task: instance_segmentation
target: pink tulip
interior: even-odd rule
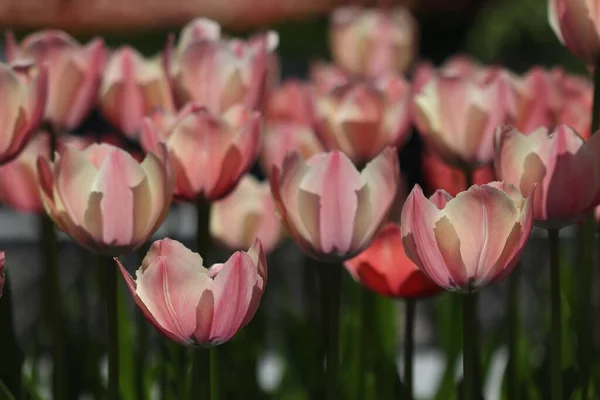
[[[0,297],[2,297],[3,292],[3,288],[5,280],[6,279],[4,270],[5,268],[5,254],[4,252],[0,252]]]
[[[135,281],[115,257],[130,291],[135,301],[149,321],[163,334],[170,339],[183,345],[209,347],[221,344],[231,339],[236,333],[250,322],[258,308],[267,283],[267,264],[260,240],[256,240],[247,252],[237,251],[223,264],[215,264],[209,268],[204,268],[202,256],[187,249],[182,243],[167,238],[153,243],[136,274]]]
[[[80,44],[65,32],[56,30],[42,30],[27,36],[19,45],[15,41],[13,35],[9,32],[6,37],[6,57],[9,62],[23,61],[34,62],[39,65],[44,64],[48,67],[48,99],[45,111],[45,117],[59,130],[70,130],[76,128],[88,114],[94,105],[105,61],[106,51],[103,40],[98,37],[84,46]]]
[[[282,229],[277,218],[268,182],[260,182],[251,175],[247,174],[240,181],[237,187],[225,198],[212,204],[210,212],[210,234],[226,247],[232,250],[238,250],[250,247],[256,238],[260,239],[266,254],[271,253],[279,243],[282,236]]]
[[[549,228],[559,228],[576,222],[600,203],[600,161],[597,156],[600,152],[600,139],[593,135],[586,143],[571,127],[560,125],[550,133],[546,128],[541,128],[527,135],[523,134],[511,126],[498,127],[495,165],[497,176],[505,181],[514,185],[526,195],[534,182],[540,184],[534,207],[534,217],[536,224]]]
[[[189,45],[195,41],[203,40],[216,41],[221,40],[221,27],[218,22],[205,18],[200,17],[192,20],[183,27],[180,33],[177,45],[177,52],[179,56]]]
[[[513,101],[513,90],[510,78],[507,73],[500,72],[474,78],[448,74],[442,71],[431,79],[414,99],[414,119],[418,129],[427,144],[450,164],[463,169],[476,167],[491,162],[493,157],[493,143],[494,131],[496,127],[510,120]]]
[[[565,73],[562,69],[555,68],[552,73],[560,94],[559,108],[556,111],[555,119],[557,124],[562,124],[570,126],[581,136],[586,140],[590,138],[592,117],[591,112],[593,101],[593,85],[591,81],[584,77]]]
[[[314,91],[318,94],[325,94],[337,87],[345,85],[352,80],[350,76],[340,68],[334,64],[323,62],[315,62],[310,65],[309,77],[314,87]]]
[[[162,112],[158,112],[145,119],[140,139],[142,147],[147,151],[155,151],[158,143],[164,140],[173,156],[177,170],[176,197],[190,201],[200,198],[210,201],[218,200],[229,194],[235,187],[242,176],[249,171],[258,156],[261,139],[261,122],[259,113],[248,109],[240,104],[230,108],[220,117],[213,115],[204,108],[190,104],[177,115]]]
[[[524,76],[515,78],[514,79],[517,97],[517,103],[514,124],[520,131],[529,133],[541,127],[548,127],[556,124],[556,113],[560,109],[562,101],[561,90],[552,74],[540,67],[533,67]]]
[[[375,77],[383,74],[407,71],[411,65],[417,49],[417,24],[413,17],[407,9],[401,8],[395,8],[390,10],[366,9],[351,6],[338,8],[332,13],[330,35],[332,55],[335,62],[351,74],[363,77]]]
[[[47,98],[47,75],[45,67],[37,68],[32,64],[16,64],[12,66],[0,63],[0,93],[3,100],[2,112],[0,114],[0,165],[8,163],[19,155],[42,122]]]
[[[273,33],[256,37],[250,41],[234,40],[213,40],[207,39],[191,40],[181,52],[176,59],[165,61],[170,67],[169,73],[173,82],[176,100],[179,105],[192,101],[216,114],[224,112],[232,106],[238,104],[242,104],[252,109],[259,109],[263,104],[269,72],[269,57],[278,41],[277,35]]]
[[[387,148],[377,157],[366,165],[361,174],[348,157],[339,151],[318,154],[305,162],[297,152],[288,153],[281,168],[274,166],[270,179],[272,192],[279,217],[288,233],[300,248],[313,257],[329,261],[351,258],[369,246],[374,237],[386,221],[398,189],[400,179],[398,158],[394,148]]]
[[[411,121],[410,108],[412,97],[409,83],[399,76],[389,75],[370,82],[357,82],[341,86],[316,99],[317,132],[327,148],[333,150],[341,150],[353,161],[359,163],[366,162],[373,158],[388,146],[401,146],[407,140]]]
[[[118,255],[132,250],[142,245],[158,228],[166,216],[171,202],[175,180],[171,167],[171,161],[165,146],[161,145],[158,154],[149,153],[141,164],[124,150],[107,144],[94,144],[81,151],[71,144],[66,144],[52,163],[43,155],[38,158],[38,175],[43,203],[47,212],[57,225],[81,245],[96,252],[112,255]]]
[[[438,293],[443,290],[428,278],[406,255],[403,246],[400,227],[394,223],[390,223],[383,228],[378,236],[366,250],[355,257],[345,262],[344,265],[355,280],[370,290],[384,296],[398,298],[419,298],[428,297]]]
[[[309,86],[305,83],[295,79],[288,79],[269,93],[265,114],[265,118],[269,121],[280,121],[307,126],[312,126],[314,117],[311,93]]]
[[[438,190],[430,199],[426,198],[418,185],[413,189],[406,202],[402,211],[402,239],[406,253],[411,260],[439,286],[452,291],[471,292],[505,277],[512,271],[522,252],[532,228],[533,209],[532,205],[535,186],[529,187],[530,195],[526,200],[515,187],[503,182],[493,182],[479,186],[474,185],[466,191],[460,193],[454,198],[442,190]]]
[[[548,19],[551,27],[561,43],[565,46],[575,55],[589,65],[595,65],[598,61],[600,54],[600,32],[597,27],[600,26],[600,9],[597,2],[593,0],[548,0]]]
[[[99,99],[99,106],[105,118],[113,125],[129,137],[135,137],[139,134],[143,118],[148,114],[157,109],[163,109],[170,112],[175,111],[167,77],[158,58],[147,60],[133,48],[126,46],[114,52],[109,59],[100,90]]]

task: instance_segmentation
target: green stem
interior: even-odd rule
[[[404,384],[406,388],[406,400],[413,400],[413,365],[414,343],[414,329],[416,306],[416,301],[413,299],[406,299],[405,304],[406,308],[405,325],[404,352]]]
[[[518,301],[518,293],[520,270],[519,262],[508,279],[509,290],[508,311],[508,329],[509,333],[508,342],[509,359],[507,367],[507,398],[513,400],[519,400],[518,379],[518,356],[519,352],[518,345],[519,316]]]
[[[478,367],[477,362],[477,345],[475,340],[477,325],[476,306],[477,308],[476,298],[472,292],[464,295],[462,300],[463,314],[463,400],[476,400],[478,391],[477,386],[477,378],[476,376]]]
[[[24,355],[16,336],[14,325],[11,283],[9,271],[5,271],[5,279],[2,297],[0,299],[0,345],[2,357],[0,364],[0,379],[4,384],[7,390],[10,391],[15,398],[19,399],[23,390],[22,379],[22,368],[24,360]]]
[[[561,320],[561,293],[560,284],[559,233],[559,229],[549,229],[550,272],[551,319],[551,346],[550,353],[551,357],[550,361],[551,375],[550,373],[551,394],[551,400],[562,400],[563,393],[562,382],[562,366],[561,331],[562,327]]]
[[[211,400],[211,383],[213,379],[211,372],[211,349],[196,349],[194,353],[192,369],[192,380],[191,378],[192,386],[190,400]]]
[[[205,261],[207,258],[207,253],[211,245],[211,240],[209,230],[210,204],[201,198],[196,204],[197,221],[196,240],[196,250],[203,258]]]
[[[138,399],[145,399],[146,395],[144,379],[147,356],[149,350],[148,341],[148,325],[143,313],[137,311],[135,315],[136,341],[137,353],[135,369],[135,375],[136,395]],[[142,265],[142,262],[148,249],[148,245],[142,245],[137,251],[137,265]]]
[[[371,298],[367,289],[359,286],[360,294],[359,298],[360,304],[360,322],[359,331],[360,339],[358,353],[358,366],[356,380],[357,378],[357,395],[355,398],[359,400],[366,399],[365,394],[366,384],[365,379],[367,374],[371,367],[367,361],[367,350],[370,346],[369,339],[369,330],[373,328],[372,323],[372,316],[373,308]]]
[[[342,270],[339,265],[329,265],[325,267],[327,280],[323,286],[327,297],[328,317],[327,323],[328,327],[327,331],[326,354],[326,387],[327,393],[326,398],[329,400],[334,400],[338,399],[338,381],[339,359],[339,332],[340,314],[341,292],[341,274]]]
[[[219,362],[218,353],[218,347],[214,347],[210,349],[210,374],[211,396],[211,400],[219,400],[219,388],[218,377],[219,379],[218,370]]]
[[[112,260],[107,259],[105,264],[106,272],[106,290],[107,333],[108,345],[108,399],[119,400],[119,342],[118,319],[117,292],[117,269]]]

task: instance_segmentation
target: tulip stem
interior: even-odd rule
[[[193,360],[191,381],[192,387],[190,399],[193,400],[211,400],[211,382],[216,378],[211,375],[212,363],[211,350],[203,348],[194,351],[194,356]]]
[[[507,367],[507,398],[513,400],[519,400],[518,379],[518,356],[519,352],[518,345],[519,316],[518,301],[518,294],[520,270],[520,261],[508,279],[509,290],[508,309],[508,345],[509,357]]]
[[[11,285],[11,281],[9,271],[5,271],[5,279],[2,297],[0,299],[0,346],[2,349],[2,361],[0,364],[0,379],[13,396],[18,399],[20,398],[23,390],[22,379],[22,370],[24,359],[24,354],[17,339],[17,335],[14,328],[13,307]]]
[[[413,400],[413,365],[414,343],[414,328],[416,309],[416,301],[413,299],[406,299],[405,304],[406,308],[405,325],[404,352],[404,383],[406,390],[406,400]]]
[[[201,256],[206,261],[208,255],[207,252],[210,247],[209,219],[210,217],[210,204],[203,199],[200,199],[196,204],[197,221],[196,238],[196,250]]]
[[[476,333],[477,325],[476,306],[477,308],[476,294],[470,292],[464,295],[462,300],[463,314],[463,400],[476,400],[478,391],[477,384],[477,348]]]
[[[551,334],[550,365],[551,371],[550,378],[551,390],[550,394],[551,400],[562,400],[563,392],[562,384],[561,335],[562,324],[561,323],[561,295],[560,280],[559,229],[548,229],[549,240],[550,262],[550,285],[551,307]]]
[[[337,265],[324,265],[326,281],[322,287],[327,297],[327,305],[328,309],[326,322],[328,326],[327,333],[326,352],[326,372],[327,400],[334,400],[338,399],[338,381],[339,359],[339,332],[340,314],[341,292],[341,267]]]
[[[112,261],[107,259],[105,264],[106,272],[106,300],[107,322],[108,348],[108,398],[118,400],[119,398],[119,343],[118,320],[117,289],[117,276],[118,270]]]

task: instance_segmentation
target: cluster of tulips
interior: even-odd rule
[[[339,398],[337,386],[340,274],[343,264],[357,282],[384,296],[408,299],[427,297],[445,290],[463,293],[464,400],[475,400],[479,394],[476,292],[508,276],[516,265],[535,224],[548,230],[551,248],[552,316],[551,399],[562,399],[560,332],[560,277],[558,273],[558,229],[589,219],[600,200],[600,135],[591,134],[599,128],[600,105],[593,95],[594,84],[586,78],[537,67],[520,76],[498,66],[483,66],[465,56],[455,56],[439,67],[416,59],[417,25],[404,9],[365,9],[352,7],[335,10],[331,20],[331,45],[334,62],[313,64],[308,82],[291,79],[279,83],[278,35],[273,31],[243,40],[224,36],[218,23],[200,17],[184,27],[177,41],[170,37],[162,53],[148,59],[129,46],[110,51],[99,38],[83,46],[62,31],[39,31],[18,42],[10,33],[6,38],[6,64],[0,64],[0,90],[3,94],[0,135],[0,199],[11,208],[32,212],[44,210],[57,226],[85,249],[114,258],[144,246],[165,219],[173,199],[198,205],[198,254],[170,238],[154,241],[134,277],[115,259],[133,298],[148,320],[165,336],[181,345],[211,347],[228,341],[253,318],[267,284],[267,256],[281,243],[284,231],[308,255],[322,262],[330,275],[323,288],[330,303],[326,364],[329,399]],[[597,13],[583,1],[552,0],[549,9],[550,22],[562,42],[593,68],[600,56]],[[398,155],[415,126],[424,144],[423,169],[428,187],[415,186],[405,200]],[[70,135],[95,107],[110,125],[146,154],[113,144]],[[117,326],[109,323],[109,398],[118,399],[117,345],[111,337]],[[226,262],[206,267],[203,259],[214,241],[234,252]],[[248,172],[257,161],[269,180],[261,183]],[[192,396],[200,399],[208,388],[199,386]],[[4,254],[0,269],[0,295],[4,280]],[[115,313],[114,302],[108,299],[108,314]],[[116,274],[109,274],[108,288],[113,287]]]

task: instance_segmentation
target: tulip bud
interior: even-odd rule
[[[164,140],[173,156],[177,172],[175,195],[183,200],[194,201],[200,198],[210,201],[220,200],[234,189],[242,175],[249,171],[258,156],[261,139],[261,122],[259,113],[249,110],[242,105],[232,107],[220,117],[213,115],[204,108],[189,104],[177,116],[163,112],[158,112],[145,119],[140,139],[142,147],[147,151],[154,151],[158,143]]]
[[[147,60],[133,48],[126,46],[114,52],[109,59],[100,90],[99,101],[100,109],[106,119],[113,125],[129,137],[133,138],[137,136],[141,128],[143,118],[148,114],[157,109],[163,109],[171,112],[175,110],[167,78],[158,58]]]
[[[408,299],[428,297],[439,293],[442,289],[428,278],[406,255],[403,246],[400,227],[393,222],[384,227],[372,244],[364,251],[357,256],[345,262],[345,266],[355,280],[370,290],[383,296]]]
[[[516,114],[514,120],[514,124],[520,131],[529,133],[538,128],[552,126],[556,124],[556,111],[561,107],[561,93],[556,81],[549,72],[539,67],[534,67],[523,76],[514,78],[517,98]]]
[[[499,178],[514,185],[526,195],[534,182],[539,184],[534,209],[534,219],[536,224],[548,228],[559,228],[575,223],[600,203],[600,161],[597,156],[600,152],[600,139],[593,135],[586,143],[571,127],[560,125],[551,133],[545,128],[541,128],[525,136],[512,126],[499,127],[497,131],[495,165],[496,173]]]
[[[308,85],[298,80],[292,79],[288,79],[276,88],[269,94],[265,114],[265,118],[269,121],[283,121],[300,125],[311,126],[313,122],[313,110],[311,93]]]
[[[399,76],[387,76],[371,83],[363,82],[352,83],[337,88],[325,95],[317,98],[316,102],[317,124],[317,131],[326,148],[343,151],[350,159],[356,163],[366,162],[373,158],[388,146],[400,146],[406,141],[409,131],[411,120],[410,116],[411,92],[409,83]]]
[[[351,77],[334,64],[322,62],[317,62],[310,65],[310,69],[309,73],[310,79],[314,87],[316,94],[323,95],[329,92],[335,88],[341,86],[348,84],[351,80]]]
[[[352,74],[363,77],[376,77],[383,74],[408,71],[417,49],[417,24],[410,12],[403,8],[395,8],[390,10],[364,9],[357,7],[342,7],[333,12],[331,20],[331,48],[334,62]]]
[[[258,308],[267,283],[267,265],[260,241],[258,238],[247,252],[237,251],[223,264],[215,264],[209,268],[204,268],[202,256],[187,249],[182,243],[169,239],[154,241],[136,274],[135,279],[127,272],[119,260],[115,258],[130,291],[135,301],[145,316],[163,335],[182,345],[210,347],[229,341],[236,333],[250,322]]]
[[[0,114],[0,165],[8,163],[19,155],[42,122],[47,98],[47,73],[44,67],[39,69],[30,64],[17,64],[10,66],[0,63],[0,93],[3,100],[2,112]]]
[[[361,252],[368,246],[385,222],[393,203],[399,184],[399,165],[396,152],[391,148],[387,148],[367,165],[360,174],[347,156],[338,151],[317,154],[305,162],[297,152],[288,153],[281,168],[274,166],[270,177],[271,189],[279,217],[288,233],[300,248],[314,258],[331,261],[350,258]]]
[[[268,182],[259,182],[251,175],[245,175],[240,181],[237,187],[225,198],[212,204],[210,211],[210,233],[217,240],[231,250],[237,250],[250,247],[256,238],[260,239],[266,254],[272,253],[282,237],[281,226],[276,216],[273,202]]]
[[[402,239],[407,256],[438,285],[450,291],[472,292],[505,277],[512,271],[522,252],[532,228],[534,186],[529,188],[530,195],[525,199],[513,185],[502,182],[493,182],[479,186],[475,185],[454,197],[441,190],[437,191],[430,199],[426,198],[418,185],[412,190],[402,210]]]
[[[48,99],[45,111],[45,118],[59,130],[70,130],[79,126],[94,105],[105,61],[106,51],[103,40],[99,38],[93,40],[84,46],[80,44],[65,32],[56,30],[42,30],[26,37],[19,46],[15,41],[13,35],[9,32],[6,38],[6,57],[9,62],[24,61],[34,62],[40,65],[45,64],[48,70]]]
[[[600,34],[597,27],[600,25],[600,14],[598,11],[598,5],[595,1],[579,0],[548,0],[548,20],[551,27],[561,43],[569,49],[576,56],[589,65],[595,65],[598,61],[600,54]]]
[[[58,226],[81,245],[93,251],[110,255],[118,255],[131,251],[140,246],[157,230],[167,214],[172,198],[175,180],[171,167],[171,163],[166,147],[161,145],[159,154],[148,153],[143,162],[139,163],[124,150],[107,144],[94,144],[81,151],[71,144],[66,144],[58,154],[54,163],[42,156],[38,158],[38,175],[42,198],[46,211]]]

